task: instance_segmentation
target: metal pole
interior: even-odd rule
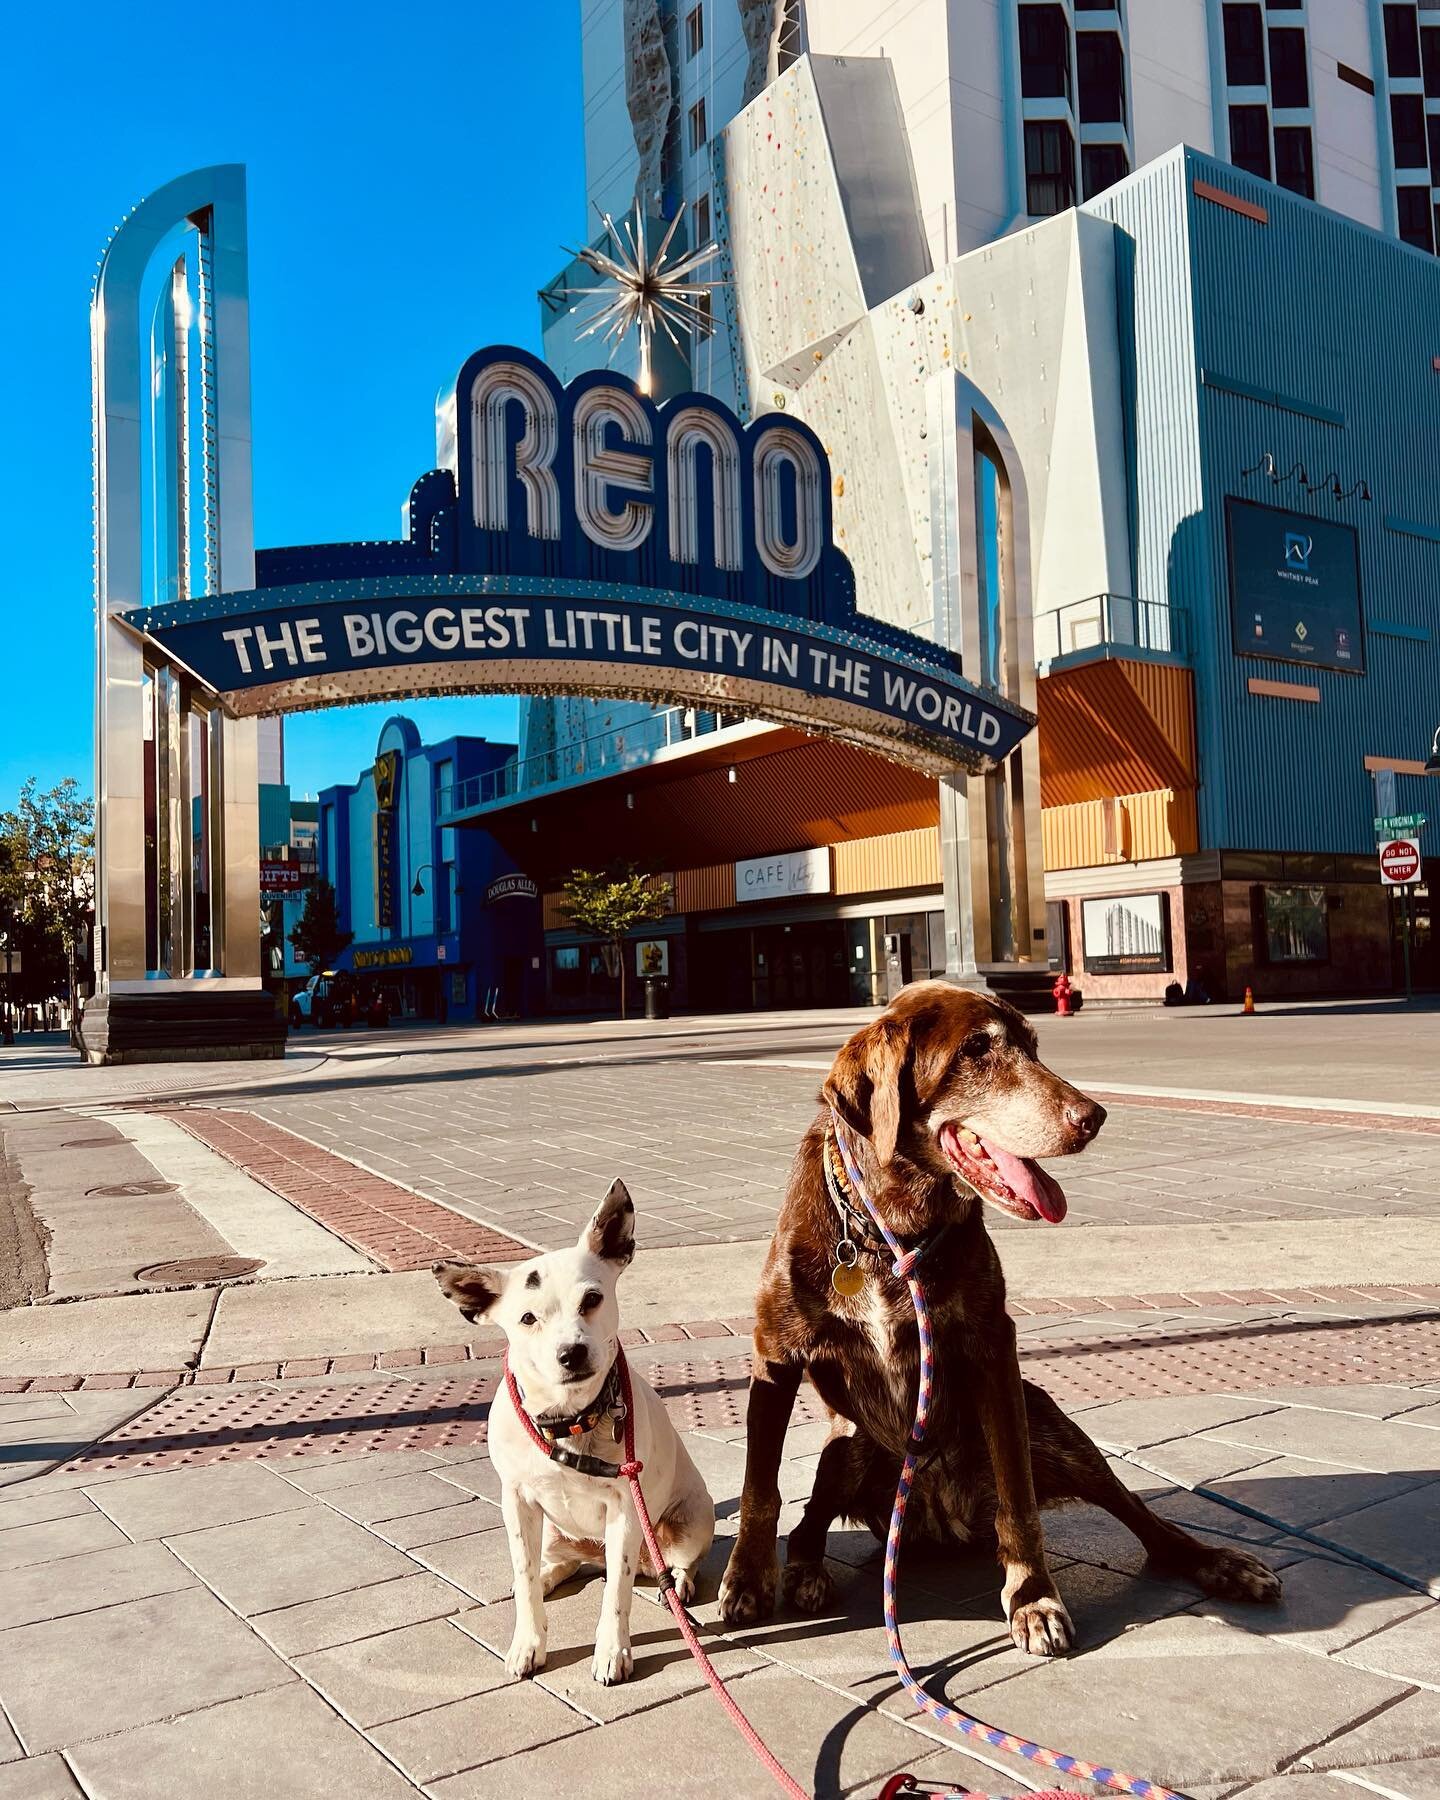
[[[13,972],[13,948],[7,935],[5,947],[5,989],[3,1019],[3,1032],[0,1037],[5,1045],[14,1045],[14,1032],[11,1015],[12,976]]]
[[[1410,887],[1407,883],[1402,889],[1402,934],[1404,969],[1405,995],[1408,1006],[1413,998],[1411,960],[1411,938]]]

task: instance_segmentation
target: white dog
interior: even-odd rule
[[[490,1410],[488,1437],[491,1458],[502,1482],[502,1509],[514,1570],[515,1628],[505,1667],[514,1676],[530,1676],[544,1667],[547,1653],[543,1598],[586,1562],[602,1561],[607,1575],[591,1673],[606,1686],[626,1680],[633,1673],[630,1618],[634,1579],[645,1549],[628,1482],[617,1473],[624,1456],[624,1406],[619,1390],[617,1279],[634,1255],[634,1206],[624,1183],[616,1180],[574,1247],[500,1270],[450,1260],[433,1265],[441,1289],[471,1321],[485,1314],[500,1323],[526,1414],[557,1454],[552,1457],[535,1443],[503,1384]],[[642,1492],[681,1603],[695,1596],[695,1571],[713,1543],[715,1506],[659,1398],[644,1380],[632,1373],[635,1455],[643,1465]]]

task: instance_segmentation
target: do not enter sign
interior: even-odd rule
[[[1418,881],[1421,869],[1421,860],[1418,838],[1396,838],[1379,845],[1380,871],[1383,885],[1405,885]]]

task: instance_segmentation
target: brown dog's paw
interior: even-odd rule
[[[778,1563],[773,1561],[766,1567],[756,1568],[741,1564],[733,1555],[721,1582],[719,1592],[719,1607],[722,1620],[729,1625],[744,1626],[772,1616],[774,1610],[778,1570]]]
[[[834,1582],[825,1564],[821,1562],[786,1563],[783,1579],[783,1594],[786,1601],[802,1613],[813,1616],[832,1611],[836,1605],[837,1591]]]
[[[1075,1643],[1075,1629],[1062,1601],[1056,1596],[1043,1596],[1016,1607],[1010,1616],[1009,1625],[1012,1638],[1019,1649],[1030,1655],[1048,1658],[1068,1652]]]
[[[1205,1592],[1220,1598],[1262,1604],[1275,1604],[1281,1599],[1282,1584],[1278,1575],[1256,1555],[1242,1549],[1218,1549],[1196,1561],[1189,1571],[1190,1576]]]

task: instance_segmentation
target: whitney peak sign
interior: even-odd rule
[[[258,551],[256,588],[129,612],[124,621],[210,688],[235,715],[279,714],[372,699],[454,693],[570,693],[682,704],[749,714],[843,739],[926,771],[984,770],[1005,757],[1034,725],[1028,712],[962,679],[958,658],[929,641],[856,611],[852,567],[833,542],[829,462],[813,431],[777,413],[746,425],[706,395],[683,395],[657,407],[628,381],[605,372],[585,373],[566,389],[529,353],[505,347],[477,352],[464,366],[440,422],[440,468],[421,477],[410,495],[406,538]]]

